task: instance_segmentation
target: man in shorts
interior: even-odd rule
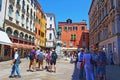
[[[54,69],[53,72],[56,72],[56,66],[57,54],[55,51],[55,49],[53,49],[51,54],[50,65],[50,72],[52,72],[52,65],[54,65]]]

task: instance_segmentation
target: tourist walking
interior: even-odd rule
[[[91,60],[92,56],[88,50],[85,50],[85,52],[83,56],[83,62],[86,75],[86,80],[95,80],[94,75],[93,65],[91,64]]]
[[[38,70],[42,70],[43,72],[44,68],[43,65],[43,61],[45,57],[45,55],[42,49],[41,50],[39,54],[37,54],[38,64]],[[41,65],[42,69],[40,69],[40,67]]]
[[[29,66],[29,70],[27,71],[32,71],[36,71],[36,59],[37,59],[35,47],[34,46],[30,53],[29,57],[30,61]],[[32,70],[31,70],[31,66],[32,66]]]
[[[56,62],[58,55],[57,57],[57,53],[56,53],[54,48],[53,47],[52,52],[50,59],[50,72],[53,72],[51,71],[56,72]],[[54,65],[54,70],[52,70],[52,65]]]
[[[18,76],[18,78],[22,78],[21,77],[19,66],[20,62],[21,63],[19,54],[18,53],[18,49],[16,48],[14,48],[14,59],[13,59],[11,64],[12,66],[11,76],[10,74],[9,78],[14,78],[15,76],[15,70]]]

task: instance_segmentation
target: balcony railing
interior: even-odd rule
[[[16,7],[19,11],[21,7],[21,5],[20,4],[16,4]]]
[[[25,13],[25,9],[22,9],[22,13],[26,14]]]

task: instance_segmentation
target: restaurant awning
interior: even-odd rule
[[[3,32],[5,31],[0,31],[0,44],[7,45],[11,45],[12,43],[7,34],[8,33]]]

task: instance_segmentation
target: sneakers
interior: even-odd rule
[[[14,75],[16,76],[9,76],[9,78],[21,78],[21,76],[20,76]]]
[[[9,76],[9,78],[14,78],[14,76]]]

